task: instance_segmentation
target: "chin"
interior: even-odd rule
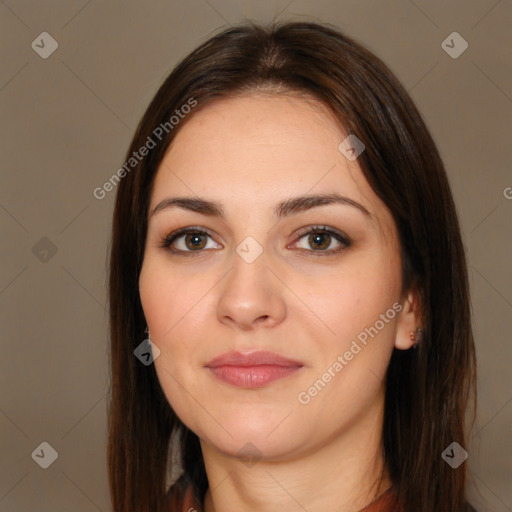
[[[197,431],[198,436],[216,449],[230,456],[239,458],[243,461],[246,457],[251,460],[261,458],[277,460],[286,457],[286,455],[298,450],[307,443],[307,436],[304,426],[294,425],[291,421],[291,416],[283,422],[286,415],[280,414],[275,415],[275,419],[269,415],[253,417],[249,414],[242,414],[232,418],[225,417],[222,425],[227,430],[217,429],[213,432]]]
[[[243,462],[249,465],[251,461],[255,462],[262,459],[267,460],[278,460],[286,457],[287,454],[292,453],[298,448],[297,444],[301,442],[296,443],[286,435],[282,436],[276,436],[272,439],[266,437],[266,434],[258,433],[258,435],[253,435],[246,430],[238,432],[233,434],[233,438],[226,439],[225,436],[222,440],[213,439],[207,442],[218,450],[229,456],[238,458]]]

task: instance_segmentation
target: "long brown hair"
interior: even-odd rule
[[[146,325],[139,296],[138,281],[144,254],[149,202],[153,178],[172,139],[197,110],[215,98],[261,90],[312,95],[329,107],[346,131],[357,136],[366,147],[357,160],[370,185],[392,213],[399,232],[403,265],[403,291],[415,288],[421,296],[424,334],[418,350],[394,350],[387,373],[383,441],[384,461],[405,511],[420,512],[461,512],[465,499],[466,463],[453,470],[441,457],[443,450],[454,441],[466,448],[465,411],[472,404],[472,427],[476,400],[476,369],[466,262],[457,214],[444,166],[432,137],[409,95],[391,71],[367,49],[328,25],[304,22],[275,23],[263,26],[250,22],[228,29],[209,39],[179,63],[161,86],[139,124],[127,154],[127,161],[151,139],[155,145],[144,156],[130,163],[117,184],[110,257],[109,290],[111,359],[111,392],[108,411],[108,475],[114,512],[152,512],[161,510],[168,480],[169,464],[177,449],[183,472],[182,481],[192,485],[197,498],[202,502],[208,485],[198,437],[183,424],[170,407],[159,384],[154,365],[144,366],[134,355],[134,350],[144,339]],[[175,124],[168,122],[175,111],[186,112]]]

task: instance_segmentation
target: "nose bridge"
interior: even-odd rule
[[[280,282],[267,267],[271,265],[266,252],[253,236],[249,236],[236,246],[232,259],[232,268],[225,280],[218,303],[218,314],[219,320],[224,322],[230,320],[246,328],[258,320],[264,319],[268,322],[273,324],[281,321],[286,309],[282,292]]]
[[[264,284],[265,279],[265,275],[268,271],[266,267],[269,264],[267,251],[264,250],[263,246],[259,244],[254,237],[248,236],[235,247],[235,252],[232,258],[232,264],[231,279],[239,281],[245,281]]]

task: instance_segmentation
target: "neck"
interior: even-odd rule
[[[366,413],[351,426],[315,450],[297,457],[284,457],[277,461],[261,459],[249,467],[237,458],[219,451],[211,445],[201,441],[206,470],[210,485],[205,497],[204,512],[261,512],[271,510],[287,510],[294,508],[308,510],[333,510],[333,504],[341,512],[359,512],[391,487],[391,482],[384,469],[382,445],[383,394]]]

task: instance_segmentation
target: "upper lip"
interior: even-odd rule
[[[300,367],[304,365],[300,362],[269,351],[257,351],[251,353],[229,352],[222,354],[206,363],[205,366],[212,368],[223,366],[229,366],[248,367],[262,365],[269,365],[287,367]]]

